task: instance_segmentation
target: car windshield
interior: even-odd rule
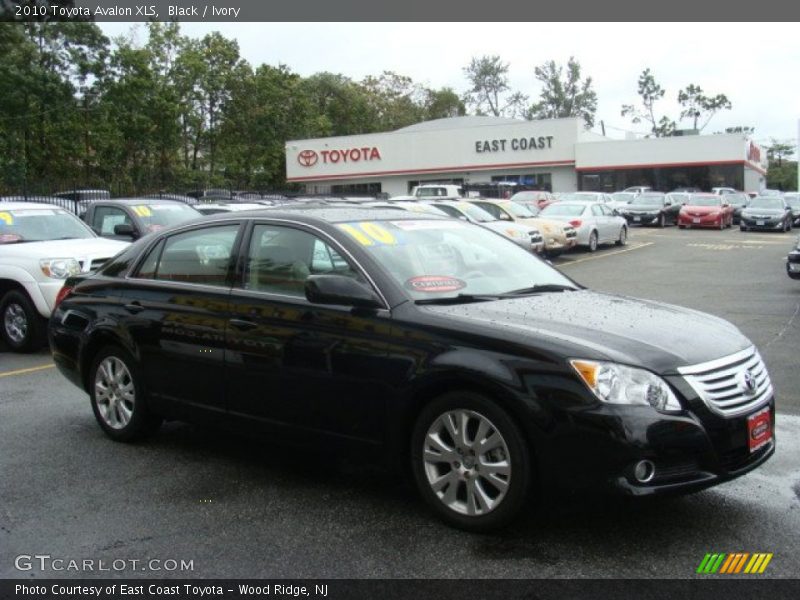
[[[780,210],[784,209],[784,205],[783,201],[779,198],[765,197],[757,197],[751,201],[749,208],[772,209]]]
[[[602,201],[600,194],[582,193],[568,193],[563,195],[560,199],[562,201]]]
[[[688,200],[687,204],[693,206],[720,206],[722,201],[720,197],[716,196],[708,196],[692,195]]]
[[[654,195],[642,194],[636,198],[635,202],[632,202],[632,204],[637,204],[659,206],[663,205],[664,201],[664,195]]]
[[[586,208],[586,204],[571,204],[563,202],[552,204],[547,207],[540,213],[542,217],[557,216],[580,216]]]
[[[530,218],[535,216],[533,212],[525,206],[522,205],[515,202],[508,202],[503,204],[503,208],[510,212],[513,216],[521,218]]]
[[[800,208],[800,196],[788,196],[788,194],[785,198],[787,204],[793,208]]]
[[[478,206],[467,202],[459,202],[456,204],[436,205],[436,207],[452,215],[451,210],[467,215],[471,219],[477,222],[483,223],[497,221],[495,217],[485,210]]]
[[[29,242],[66,239],[79,239],[97,237],[78,217],[71,213],[57,208],[26,208],[24,209],[0,210],[0,243],[8,243]]]
[[[617,192],[612,195],[613,200],[617,202],[629,202],[636,198],[636,194],[629,192]]]
[[[201,213],[190,206],[178,203],[143,203],[139,205],[133,206],[132,210],[142,221],[146,229],[150,232],[155,231],[193,219],[200,217]]]
[[[512,242],[484,228],[458,220],[420,220],[373,221],[345,223],[336,226],[351,237],[387,271],[399,286],[414,300],[461,299],[470,300],[465,296],[505,294],[538,286],[564,286],[570,289],[577,288],[572,282],[552,267]]]

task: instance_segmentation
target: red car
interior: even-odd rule
[[[724,195],[705,194],[691,194],[686,203],[681,209],[678,216],[678,224],[679,228],[690,227],[713,227],[721,230],[732,225],[733,221],[734,210]]]

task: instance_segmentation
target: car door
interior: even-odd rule
[[[608,205],[602,205],[601,209],[603,213],[603,217],[607,225],[607,241],[615,241],[619,239],[621,226],[623,225],[624,218],[616,216],[612,207]]]
[[[224,364],[225,331],[229,318],[229,300],[235,255],[241,228],[239,222],[226,222],[183,230],[160,239],[148,251],[146,256],[127,280],[124,309],[129,314],[122,324],[139,356],[147,388],[153,400],[165,413],[179,416],[196,415],[199,409],[219,415],[225,411]]]
[[[584,211],[584,215],[587,215],[594,222],[598,235],[598,239],[600,243],[607,241],[609,237],[609,223],[603,212],[601,204],[594,204],[587,207]]]
[[[364,281],[362,272],[332,239],[321,233],[297,224],[258,222],[253,225],[240,260],[239,277],[231,295],[232,315],[227,332],[227,392],[229,413],[274,433],[316,437],[321,435],[379,443],[383,437],[385,402],[391,391],[383,374],[388,359],[385,338],[390,329],[388,310],[358,309],[344,306],[316,305],[306,300],[304,288],[306,278],[313,274],[338,274]]]

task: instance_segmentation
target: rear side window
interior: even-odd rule
[[[140,268],[137,276],[141,278],[218,286],[227,286],[232,254],[239,227],[238,224],[194,230],[170,236],[155,246],[150,252]]]

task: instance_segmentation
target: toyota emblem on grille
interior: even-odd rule
[[[317,163],[318,159],[318,155],[316,151],[312,150],[304,150],[299,152],[297,158],[299,164],[306,167],[310,167]]]
[[[745,394],[751,396],[756,393],[757,385],[756,381],[754,377],[750,371],[744,371],[740,378],[740,384]]]

